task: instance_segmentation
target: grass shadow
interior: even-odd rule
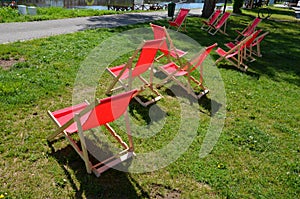
[[[131,103],[129,107],[129,114],[134,118],[137,120],[139,120],[141,119],[146,122],[147,125],[149,125],[153,123],[153,122],[157,122],[161,121],[166,115],[166,112],[159,107],[156,103],[153,103],[146,107],[144,107],[141,105],[136,101],[135,101]],[[141,98],[143,98],[142,96]]]
[[[222,104],[217,102],[217,101],[214,100],[207,97],[207,95],[205,95],[199,99],[198,102],[199,106],[203,107],[205,110],[209,112],[211,117],[215,116],[215,114],[219,111],[222,106]],[[207,114],[207,112],[199,110],[203,113]]]
[[[180,97],[185,98],[189,100],[189,103],[193,103],[197,102],[198,103],[200,107],[204,108],[206,111],[201,110],[201,108],[199,108],[199,111],[205,114],[210,113],[209,115],[212,116],[214,116],[218,111],[222,105],[222,104],[219,103],[212,99],[210,99],[207,95],[209,94],[203,95],[200,99],[196,99],[192,94],[190,94],[184,89],[181,86],[177,85],[172,85],[171,87],[166,89],[166,93],[170,96],[175,97]],[[194,94],[198,94],[197,92]],[[176,91],[176,92],[173,91],[177,90]],[[214,105],[212,106],[212,103]]]
[[[150,21],[155,21],[159,19],[166,18],[153,15],[150,15],[146,13],[145,14],[141,13],[131,13],[129,14],[118,15],[100,16],[93,16],[88,19],[88,20],[92,23],[87,25],[83,28],[81,30],[91,29],[100,28],[113,28],[117,26],[125,26],[143,23],[147,23]]]
[[[118,198],[129,198],[127,199],[136,198],[149,198],[148,193],[143,190],[141,186],[139,186],[137,182],[132,180],[129,173],[114,169],[110,169],[102,174],[98,178],[93,174],[88,174],[86,170],[84,162],[71,146],[69,145],[66,147],[55,151],[55,150],[51,144],[52,153],[50,155],[55,158],[60,165],[64,173],[67,177],[67,181],[70,185],[75,193],[75,198],[109,198],[113,199]],[[66,182],[62,182],[59,186],[64,187]],[[126,164],[130,164],[130,161],[124,163]],[[136,193],[138,188],[139,195]],[[106,151],[103,153],[111,153]]]
[[[249,76],[254,78],[255,79],[259,80],[260,76],[260,74],[253,71],[251,71],[251,67],[250,66],[250,70],[245,71],[245,72],[232,65],[223,63],[221,64],[220,65],[219,63],[218,68],[225,68],[223,69],[231,70],[243,73]]]

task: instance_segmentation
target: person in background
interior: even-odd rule
[[[9,5],[11,8],[16,9],[17,7],[17,3],[14,1],[12,1]]]

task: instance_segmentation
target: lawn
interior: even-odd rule
[[[202,145],[215,112],[213,104],[219,103],[214,96],[214,87],[209,87],[212,91],[196,103],[196,115],[186,115],[187,119],[197,117],[196,131],[190,144],[177,159],[164,167],[156,170],[139,173],[128,173],[112,169],[97,178],[86,173],[84,163],[66,142],[60,141],[53,152],[47,143],[46,137],[55,131],[55,126],[47,114],[47,110],[54,110],[71,105],[78,72],[96,47],[123,32],[138,28],[149,28],[149,23],[109,29],[96,29],[29,41],[0,45],[0,111],[1,117],[0,136],[0,198],[173,198],[298,198],[300,194],[300,139],[299,135],[300,107],[300,70],[299,66],[300,54],[300,22],[292,19],[293,12],[288,10],[270,19],[262,21],[258,27],[270,33],[262,43],[262,57],[250,63],[248,72],[240,71],[228,63],[223,62],[217,66],[212,65],[218,57],[214,51],[204,67],[207,74],[211,75],[209,71],[218,69],[225,87],[226,97],[226,114],[218,116],[226,119],[221,134],[212,151],[204,157],[199,157]],[[152,128],[159,128],[154,135],[138,135],[134,140],[137,153],[145,153],[161,149],[182,132],[192,133],[180,127],[184,104],[188,104],[185,99],[174,96],[166,86],[160,90],[164,97],[156,105],[145,108],[133,101],[129,110],[132,122],[137,126],[148,131],[138,133],[151,133]],[[207,46],[217,42],[219,47],[226,48],[223,44],[234,39],[236,35],[235,30],[241,30],[257,14],[245,10],[243,15],[232,15],[228,24],[228,37],[220,34],[212,36],[200,29],[202,19],[197,17],[189,17],[186,35],[196,41],[202,46]],[[105,97],[104,90],[113,79],[105,72],[97,83],[97,97]],[[161,120],[149,122],[153,113],[163,115]],[[126,61],[126,55],[113,62],[117,64]],[[166,21],[156,21],[157,24],[166,25]],[[184,150],[178,145],[178,153]]]
[[[102,10],[86,9],[68,9],[57,7],[52,7],[48,8],[38,7],[37,10],[37,14],[35,15],[23,15],[19,14],[18,9],[13,9],[9,7],[0,7],[0,23],[16,22],[35,21],[50,20],[68,18],[79,17],[94,16],[98,16],[111,14],[115,14],[126,13],[123,11]],[[136,11],[130,11],[133,12],[138,12]]]

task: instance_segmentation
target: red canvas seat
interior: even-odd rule
[[[159,87],[168,82],[168,80],[173,80],[179,85],[183,88],[189,93],[190,93],[191,88],[190,81],[193,81],[198,86],[199,86],[202,91],[200,94],[195,94],[194,92],[192,93],[195,97],[199,98],[205,94],[208,93],[208,89],[204,87],[203,82],[203,68],[202,64],[205,59],[210,53],[213,48],[217,46],[217,43],[216,43],[212,45],[199,52],[195,57],[182,66],[180,66],[173,62],[171,62],[167,64],[160,67],[159,67],[161,71],[167,75],[168,76],[164,79],[163,79],[161,83],[156,86]],[[199,68],[200,77],[198,81],[197,78],[193,77],[191,73],[198,68]],[[188,81],[188,85],[184,85],[179,79],[176,78],[183,76],[187,77]]]
[[[211,24],[212,26],[217,20],[221,13],[221,10],[219,9],[215,11],[214,11],[212,15],[206,20],[208,21],[202,21],[203,25],[202,24],[201,29],[205,30],[208,30]],[[205,29],[206,25],[208,27]]]
[[[243,38],[248,36],[254,32],[257,26],[261,21],[261,19],[257,17],[241,32],[237,30],[235,31],[239,34],[238,35],[235,40],[239,40],[240,36],[241,37]]]
[[[252,33],[251,37],[245,44],[244,52],[243,55],[243,59],[248,60],[246,59],[251,58],[253,60],[255,60],[253,56],[252,58],[252,54],[253,49],[252,51],[253,44],[257,37],[260,33],[261,31],[262,33],[262,30],[258,30],[253,33]],[[224,45],[230,49],[234,48],[239,42],[236,43],[236,44],[232,42],[228,42],[230,43],[227,43]]]
[[[165,42],[163,43],[162,44],[160,50],[163,54],[160,56],[155,59],[158,60],[164,56],[170,58],[170,56],[174,58],[180,58],[184,56],[184,55],[188,53],[186,52],[176,48],[173,43],[165,27],[164,27],[150,23],[150,25],[153,31],[154,37],[154,39],[161,39],[166,38]]]
[[[243,61],[244,59],[245,54],[245,50],[246,46],[250,43],[246,43],[253,37],[253,32],[251,35],[247,37],[243,40],[237,44],[232,48],[230,50],[226,51],[219,47],[215,52],[221,57],[217,59],[216,62],[217,63],[223,60],[227,60],[228,61],[241,70],[246,71],[248,67]]]
[[[100,100],[90,104],[87,102],[80,103],[80,104],[65,108],[52,112],[48,111],[49,115],[59,128],[55,132],[47,138],[49,142],[53,142],[55,138],[63,134],[67,139],[75,150],[85,162],[87,172],[89,173],[94,172],[97,177],[106,170],[132,157],[133,155],[134,148],[128,121],[128,117],[125,113],[131,99],[137,94],[138,90],[133,90]],[[104,160],[100,160],[96,163],[91,163],[90,158],[93,154],[90,152],[86,143],[85,131],[101,126],[105,127],[108,131],[119,143],[123,149],[117,154]],[[126,128],[129,144],[125,143],[122,139],[109,124],[123,115],[125,116]],[[72,134],[78,134],[80,144],[73,139]]]
[[[105,68],[114,78],[112,82],[106,92],[106,94],[110,94],[113,91],[121,88],[122,89],[129,90],[133,88],[133,82],[136,77],[142,82],[138,86],[140,90],[144,90],[144,89],[148,88],[157,96],[152,99],[145,102],[141,100],[137,95],[135,98],[141,105],[146,106],[158,100],[162,97],[160,93],[155,89],[153,87],[153,74],[154,72],[153,63],[157,54],[157,52],[161,47],[161,45],[165,42],[165,38],[162,39],[150,40],[142,42],[142,43],[129,59],[127,63],[117,66]],[[149,77],[145,78],[141,75],[148,71],[150,72]],[[115,85],[119,82],[121,86],[115,88]],[[137,61],[135,62],[136,57]]]
[[[181,27],[185,32],[186,30],[186,18],[190,10],[191,9],[181,8],[180,9],[177,15],[173,21],[168,21],[169,25],[169,27],[174,27],[179,31]],[[182,27],[182,25],[184,22],[184,27]]]
[[[51,113],[51,114],[55,119],[60,126],[61,126],[74,117],[74,115],[79,113],[80,112],[89,105],[87,102],[83,102],[83,103],[70,107],[69,107],[59,110],[52,112]],[[77,132],[77,126],[75,122],[73,123],[64,130],[70,134],[76,132]]]
[[[212,35],[214,35],[219,31],[223,34],[227,35],[226,31],[227,21],[229,18],[231,14],[230,12],[225,12],[214,24],[210,25],[209,26],[208,32]],[[222,27],[224,27],[224,30],[221,30]]]

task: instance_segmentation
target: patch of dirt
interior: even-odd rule
[[[151,198],[160,199],[179,199],[181,195],[181,191],[161,184],[157,184],[153,183],[152,186],[150,196]]]
[[[0,66],[5,70],[9,69],[10,68],[15,64],[19,62],[23,62],[26,60],[23,58],[21,58],[17,60],[13,58],[8,58],[10,59],[0,59]]]

